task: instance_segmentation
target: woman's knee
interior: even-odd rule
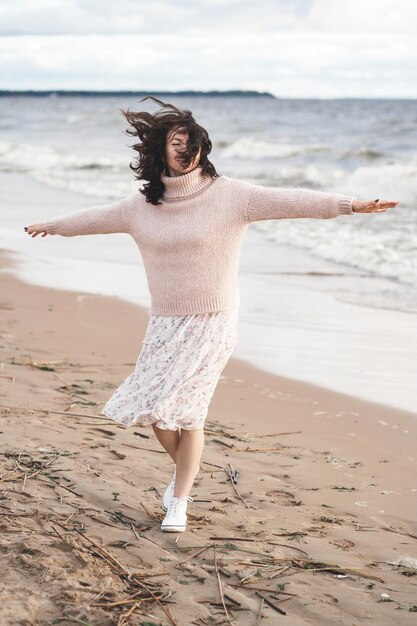
[[[182,428],[181,431],[181,435],[189,436],[191,437],[193,436],[204,435],[204,428],[202,427],[200,428],[192,429],[188,429]]]

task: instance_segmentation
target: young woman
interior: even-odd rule
[[[186,529],[189,494],[198,471],[204,443],[204,424],[210,401],[220,376],[235,346],[240,300],[238,289],[238,266],[241,246],[247,226],[258,220],[304,218],[333,218],[354,213],[377,213],[399,205],[397,201],[360,201],[355,197],[300,188],[280,188],[261,186],[219,175],[208,158],[212,145],[207,131],[196,122],[191,112],[153,98],[162,107],[157,113],[121,111],[131,126],[126,132],[140,140],[132,146],[137,153],[136,164],[129,166],[145,184],[134,194],[110,204],[94,206],[42,223],[33,224],[24,228],[31,237],[51,235],[72,236],[94,234],[129,233],[136,242],[144,262],[151,298],[150,317],[134,371],[121,384],[104,405],[101,413],[126,426],[151,425],[160,443],[174,461],[173,477],[162,498],[162,506],[166,514],[161,526],[162,531],[180,532]]]

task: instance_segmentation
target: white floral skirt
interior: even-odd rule
[[[237,338],[239,306],[229,310],[183,315],[170,316],[151,314],[134,371],[124,380],[105,404],[101,413],[121,424],[128,426],[154,424],[161,429],[174,430],[181,428],[189,430],[203,427],[207,415],[210,402],[221,373],[233,351]]]

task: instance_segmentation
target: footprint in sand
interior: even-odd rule
[[[282,506],[297,506],[301,504],[301,499],[300,501],[296,501],[294,494],[291,493],[284,490],[271,490],[267,492],[266,491],[265,496],[272,498],[271,502],[278,504]]]

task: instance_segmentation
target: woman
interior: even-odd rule
[[[208,158],[212,147],[207,131],[197,123],[190,110],[182,110],[153,98],[162,107],[157,113],[121,111],[131,126],[126,132],[140,140],[132,146],[137,152],[136,165],[130,165],[137,179],[146,182],[138,192],[111,204],[95,206],[42,223],[33,224],[25,228],[31,237],[51,235],[71,236],[93,234],[128,233],[134,238],[142,255],[151,296],[150,317],[134,371],[123,381],[103,407],[103,414],[126,426],[151,424],[158,440],[174,461],[174,473],[162,499],[162,506],[166,514],[161,526],[162,531],[180,532],[186,529],[189,494],[198,471],[204,443],[204,423],[215,387],[236,343],[239,304],[238,269],[240,250],[246,228],[254,221],[310,217],[326,219],[348,214],[382,212],[397,205],[396,201],[360,201],[355,197],[306,189],[265,187],[219,175]]]

